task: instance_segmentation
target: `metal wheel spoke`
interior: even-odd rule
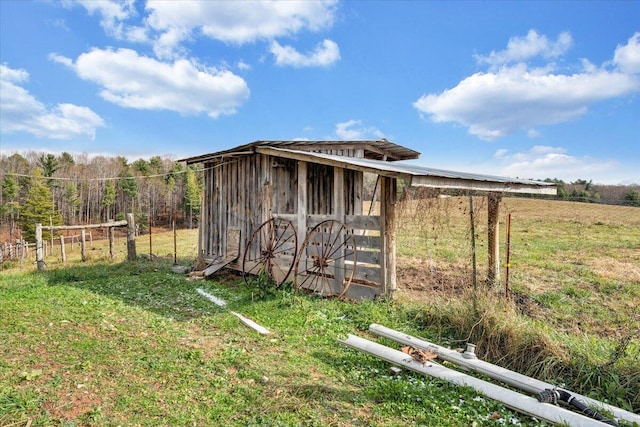
[[[296,287],[310,292],[317,293],[323,296],[341,296],[345,294],[354,276],[356,263],[356,252],[350,248],[355,248],[355,240],[343,223],[333,220],[328,220],[322,222],[311,229],[304,240],[296,262]],[[352,257],[351,263],[346,265],[347,257]]]
[[[249,283],[249,276],[256,275],[263,271],[265,271],[278,287],[286,280],[294,266],[294,257],[279,256],[290,250],[295,254],[297,251],[297,237],[293,226],[289,220],[279,219],[271,219],[260,225],[252,234],[246,245],[242,266],[244,275],[245,282]],[[260,256],[252,256],[252,254],[257,252]]]

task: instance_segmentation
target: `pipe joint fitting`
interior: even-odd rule
[[[467,347],[465,351],[462,354],[463,357],[467,359],[477,359],[475,352],[476,345],[475,344],[467,343]]]

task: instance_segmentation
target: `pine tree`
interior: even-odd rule
[[[76,184],[72,183],[67,183],[65,187],[64,192],[63,204],[66,205],[66,210],[65,208],[66,216],[65,220],[68,224],[72,224],[74,222],[76,212],[80,204],[80,201]]]
[[[103,196],[102,205],[105,210],[105,220],[114,219],[110,215],[110,210],[111,206],[115,203],[116,199],[116,189],[113,181],[109,180],[106,184],[104,189]]]
[[[126,205],[125,208],[130,212],[135,213],[135,200],[137,196],[138,188],[138,184],[134,176],[128,171],[120,173],[119,186],[125,198],[130,200],[130,209]]]
[[[52,200],[51,192],[49,188],[45,183],[40,171],[35,169],[27,197],[21,210],[20,222],[23,233],[23,238],[28,241],[33,241],[35,238],[35,223],[58,225],[62,223],[61,216],[55,210],[55,206]],[[43,239],[49,239],[51,236],[51,231],[43,231]]]

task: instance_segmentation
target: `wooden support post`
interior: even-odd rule
[[[64,235],[60,235],[60,240],[61,254],[62,262],[65,263],[66,263],[67,259],[66,258],[65,241],[64,243],[65,238]]]
[[[81,244],[80,242],[81,250],[81,258],[82,262],[86,262],[86,230],[82,228],[81,233]]]
[[[127,259],[130,261],[135,261],[137,257],[136,251],[135,234],[136,236],[135,229],[135,221],[133,213],[127,213]]]
[[[174,219],[172,222],[174,246],[174,265],[177,265],[177,239],[176,224]]]
[[[499,206],[501,199],[501,193],[489,193],[487,197],[488,201],[488,268],[487,281],[489,285],[494,285],[500,281],[500,267],[499,244]]]
[[[115,231],[115,227],[108,227],[109,248],[109,253],[111,261],[112,260],[114,259],[114,245]]]
[[[26,256],[26,253],[28,249],[28,245],[25,240],[21,240],[20,249],[20,266],[22,267],[24,263],[24,260]],[[44,270],[44,262],[42,265]]]
[[[303,161],[299,161],[297,165],[298,167],[298,177],[297,181],[298,185],[297,194],[297,205],[298,209],[297,216],[297,231],[298,241],[302,242],[307,234],[307,163]],[[306,271],[306,254],[300,254],[301,259],[298,261],[303,263],[301,270]]]
[[[396,237],[395,233],[396,223],[395,212],[397,181],[395,178],[385,177],[381,177],[381,227],[382,255],[381,263],[384,295],[389,298],[393,298],[394,294],[397,289],[396,270]]]
[[[36,223],[35,227],[36,249],[36,257],[37,267],[39,271],[44,271],[45,267],[44,261],[43,244],[42,231],[42,227],[41,223]]]
[[[333,182],[333,198],[332,202],[335,218],[339,221],[345,223],[344,183],[344,168],[334,167],[333,172],[334,177]],[[340,252],[335,254],[336,259],[334,269],[335,281],[341,291],[343,287],[344,281],[344,247],[343,243],[348,230],[344,230],[344,236],[340,236]]]
[[[471,236],[472,261],[473,281],[473,288],[474,292],[478,292],[477,279],[477,255],[475,233],[475,218],[474,195],[473,191],[469,195],[470,226]],[[475,298],[474,303],[475,305]]]
[[[50,255],[52,256],[54,252],[54,236],[53,232],[51,232],[50,237]],[[53,226],[52,217],[51,215],[49,218],[50,225],[51,227]]]

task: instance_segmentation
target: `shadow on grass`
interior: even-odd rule
[[[239,290],[240,278],[229,274],[222,274],[211,280],[189,280],[187,275],[173,273],[171,269],[173,262],[162,259],[149,260],[140,256],[135,262],[126,262],[115,264],[106,263],[102,264],[71,266],[38,272],[33,274],[44,274],[50,286],[69,286],[98,294],[110,298],[117,299],[128,305],[142,308],[173,319],[182,321],[219,312],[223,309],[198,294],[197,288],[209,288],[223,289],[228,293],[228,289]],[[243,298],[238,302],[242,304],[247,299]]]

